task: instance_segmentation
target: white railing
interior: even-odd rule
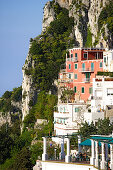
[[[94,72],[94,68],[81,68],[80,67],[79,72]]]
[[[81,81],[86,82],[90,82],[90,78],[85,78]]]
[[[92,95],[91,100],[102,100],[102,97],[93,96]]]
[[[59,79],[58,82],[63,83],[70,83],[74,81],[71,79]]]
[[[76,57],[74,58],[66,58],[66,61],[70,61],[74,62],[78,61],[78,58]]]

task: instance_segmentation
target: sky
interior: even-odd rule
[[[28,52],[29,46],[29,42],[30,38],[33,38],[41,34],[42,26],[43,12],[43,8],[46,3],[49,0],[0,0],[0,98],[6,90],[11,91],[13,90],[13,88],[21,86],[22,82],[22,66],[24,65],[26,57]]]

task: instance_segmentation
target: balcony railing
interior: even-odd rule
[[[81,68],[80,67],[79,72],[94,72],[94,68]]]
[[[70,83],[74,81],[71,79],[59,79],[58,82],[63,83]]]
[[[86,83],[90,82],[90,78],[84,78],[82,81]]]
[[[102,97],[93,96],[92,95],[91,100],[102,100]]]
[[[77,62],[78,60],[78,58],[76,57],[74,58],[66,58],[66,62],[67,61]]]

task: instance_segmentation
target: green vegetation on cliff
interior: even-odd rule
[[[69,12],[67,9],[63,8],[62,8],[57,4],[53,5],[54,10],[55,8],[56,15],[56,19],[52,22],[50,24],[45,33],[44,33],[40,36],[36,38],[32,41],[30,51],[30,56],[34,61],[34,68],[29,68],[30,71],[33,78],[34,83],[37,88],[41,90],[49,91],[51,89],[55,79],[57,79],[60,68],[60,65],[65,62],[65,56],[67,47],[68,48],[73,44],[73,40],[70,38],[70,34],[74,25],[74,21],[73,18],[69,18]]]
[[[109,4],[104,7],[100,14],[98,21],[98,26],[99,30],[104,26],[102,25],[107,25],[107,27],[112,35],[113,35],[113,2],[110,0]]]
[[[21,102],[22,98],[22,87],[21,86],[17,88],[12,89],[14,90],[12,91],[6,91],[0,99],[0,112],[6,113],[7,112],[13,112],[13,113],[17,111],[20,111],[20,109],[16,107],[11,104],[11,101],[16,102]]]

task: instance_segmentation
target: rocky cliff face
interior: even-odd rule
[[[98,28],[98,22],[99,16],[103,8],[108,4],[109,0],[55,0],[55,3],[58,3],[61,7],[66,8],[69,10],[69,15],[74,17],[74,23],[75,23],[73,32],[76,40],[78,43],[77,45],[81,46],[79,47],[84,47],[86,43],[88,34],[90,30],[90,37],[92,42],[90,44],[86,45],[90,47],[90,45],[92,43],[93,46],[108,48],[111,47],[112,37],[110,37],[109,30],[108,30],[106,25],[104,25],[105,29],[105,35],[103,36],[102,32]],[[55,16],[55,13],[53,8],[51,6],[49,1],[45,6],[44,10],[43,27],[43,31],[49,26],[50,22],[54,20]],[[105,41],[107,40],[103,37],[108,37],[108,41]],[[100,35],[97,34],[100,32]]]
[[[30,56],[29,55],[29,51],[28,53],[28,57],[27,55],[26,61],[22,69],[23,75],[22,90],[22,121],[23,121],[26,115],[29,114],[30,106],[30,102],[33,102],[35,97],[35,88],[34,88],[31,75],[28,74],[26,70],[30,69],[29,68],[30,66],[30,68],[34,66],[34,64]]]

